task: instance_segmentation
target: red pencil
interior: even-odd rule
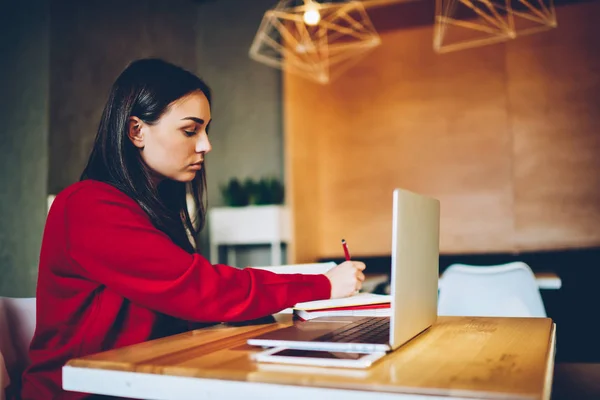
[[[350,256],[346,242],[343,238],[342,240],[342,244],[345,256],[346,261],[350,261]]]

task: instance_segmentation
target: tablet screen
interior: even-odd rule
[[[333,359],[356,360],[361,358],[366,355],[363,353],[354,353],[338,352],[297,350],[295,349],[283,349],[283,350],[273,353],[272,352],[272,356],[299,357],[306,358]]]
[[[288,364],[299,365],[307,365],[325,367],[366,368],[375,362],[385,356],[386,352],[366,353],[319,350],[312,350],[294,349],[279,347],[275,347],[259,353],[255,353],[251,356],[254,360],[259,362]]]

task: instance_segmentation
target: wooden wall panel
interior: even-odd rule
[[[439,198],[442,204],[441,253],[487,253],[600,244],[600,230],[592,231],[600,219],[599,183],[598,146],[599,113],[592,109],[598,102],[598,53],[583,41],[583,31],[593,31],[592,17],[587,18],[588,28],[570,28],[568,20],[579,15],[592,15],[598,2],[560,8],[572,14],[561,23],[563,28],[511,42],[443,55],[434,54],[431,49],[432,27],[422,27],[382,32],[383,45],[329,86],[319,86],[292,75],[285,75],[286,160],[293,201],[294,218],[306,227],[296,226],[296,251],[289,252],[292,260],[312,261],[320,257],[341,257],[340,238],[348,239],[352,254],[364,256],[389,255],[391,250],[391,193],[394,187],[402,187]],[[313,179],[299,178],[298,170],[306,170],[305,160],[298,159],[305,152],[311,153]],[[308,190],[312,195],[313,205],[304,204]],[[568,56],[578,65],[563,62]]]
[[[284,95],[287,99],[284,103],[284,159],[286,190],[286,201],[292,212],[292,234],[294,238],[288,247],[288,259],[291,263],[308,262],[313,260],[319,252],[318,242],[319,221],[317,217],[320,207],[320,198],[317,189],[316,178],[319,174],[319,156],[317,152],[319,147],[314,140],[319,137],[308,129],[311,125],[309,118],[320,114],[319,120],[325,118],[324,113],[319,113],[318,102],[319,91],[314,88],[310,90],[303,86],[307,83],[284,74]]]
[[[383,46],[371,54],[369,62],[352,70],[351,74],[321,90],[332,93],[339,119],[336,128],[327,132],[322,143],[327,155],[322,161],[325,168],[321,176],[321,231],[320,254],[326,257],[340,256],[339,238],[345,237],[356,253],[368,255],[389,254],[391,250],[392,191],[396,186],[439,197],[443,204],[441,248],[447,252],[486,251],[502,251],[511,248],[512,209],[510,141],[506,127],[507,120],[503,53],[490,49],[467,56],[457,54],[439,57],[430,50],[430,28],[383,33]]]
[[[600,11],[600,2],[591,2],[583,5],[559,8],[559,29],[521,39],[510,44],[507,55],[508,91],[510,98],[510,119],[515,145],[515,213],[516,239],[519,250],[530,250],[598,246],[600,242],[600,55],[597,39],[600,33],[596,25]]]

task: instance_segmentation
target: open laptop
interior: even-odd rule
[[[386,352],[394,350],[431,326],[437,319],[438,278],[439,260],[439,235],[440,205],[438,200],[402,189],[394,189],[393,196],[392,261],[391,270],[391,317],[321,317],[306,321],[298,321],[292,326],[269,332],[249,339],[247,344],[266,347],[281,347],[289,349],[348,352]]]

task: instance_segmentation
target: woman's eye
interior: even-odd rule
[[[196,132],[194,131],[185,131],[184,129],[185,134],[190,137],[195,135]]]

